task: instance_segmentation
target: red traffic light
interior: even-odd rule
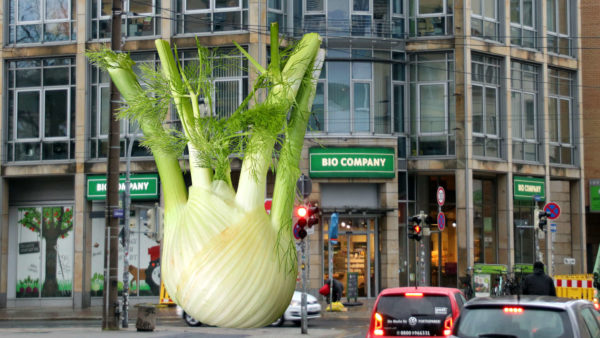
[[[308,209],[304,206],[298,206],[296,210],[296,216],[300,218],[304,218],[306,217],[308,213]]]
[[[419,234],[421,231],[421,227],[419,225],[415,225],[413,228],[414,232],[417,234]]]

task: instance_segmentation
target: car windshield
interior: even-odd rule
[[[527,338],[573,338],[572,329],[566,311],[560,310],[541,308],[515,307],[496,307],[494,308],[486,307],[484,308],[466,308],[461,312],[461,316],[456,326],[455,335],[462,338],[497,337],[501,335],[504,337]]]

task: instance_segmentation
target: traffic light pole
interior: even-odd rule
[[[307,299],[306,294],[307,290],[306,283],[307,276],[306,275],[306,259],[305,248],[306,244],[305,239],[302,239],[300,243],[301,249],[301,265],[302,285],[301,308],[301,334],[307,334]]]

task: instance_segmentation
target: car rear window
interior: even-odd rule
[[[462,338],[483,337],[487,335],[504,335],[517,338],[572,338],[573,334],[567,312],[562,310],[511,306],[501,307],[467,308],[462,310],[460,320],[457,322],[454,334]]]
[[[409,297],[402,295],[393,295],[381,297],[378,303],[376,311],[383,317],[383,328],[386,336],[443,336],[444,322],[447,317],[452,316],[452,309],[450,299],[444,295],[429,295],[425,294],[421,296],[413,296]]]

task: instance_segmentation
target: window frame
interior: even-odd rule
[[[517,23],[512,22],[512,8],[509,19],[511,31],[510,38],[510,45],[517,46],[522,48],[538,50],[539,46],[537,26],[539,26],[538,11],[539,11],[536,0],[531,0],[532,4],[532,20],[533,26],[529,26],[524,23],[524,19],[523,2],[529,0],[515,0],[519,2],[519,22]],[[533,37],[533,46],[525,46],[523,42],[523,31],[528,31],[532,33]],[[519,29],[520,34],[518,38],[520,42],[519,44],[514,43],[512,32],[512,28]]]
[[[175,14],[176,20],[175,24],[176,28],[174,32],[174,36],[189,36],[200,35],[223,34],[232,34],[232,32],[243,32],[247,31],[247,21],[248,8],[244,6],[243,0],[234,0],[237,2],[237,6],[227,7],[217,7],[216,0],[209,0],[209,8],[193,10],[193,9],[187,10],[187,4],[188,0],[177,1],[177,9]],[[209,31],[186,31],[186,15],[210,15],[210,24]],[[231,13],[239,15],[240,22],[240,26],[238,29],[226,30],[220,30],[216,29],[215,15],[220,14],[225,14],[227,13]],[[198,21],[202,19],[190,19],[192,21]],[[284,28],[280,27],[280,33]],[[268,7],[267,11],[271,11]]]
[[[573,165],[575,152],[574,140],[575,124],[573,120],[574,107],[573,103],[575,99],[574,95],[574,73],[570,70],[548,67],[549,88],[555,85],[560,88],[560,80],[568,80],[569,84],[569,96],[565,96],[558,91],[553,93],[550,89],[548,94],[548,99],[554,99],[557,101],[555,121],[551,115],[547,117],[550,123],[556,122],[556,130],[557,136],[556,140],[552,140],[552,135],[549,135],[548,142],[550,146],[558,147],[559,151],[559,161],[557,162],[552,160],[550,156],[550,163],[554,165]],[[563,137],[563,125],[561,117],[562,113],[561,108],[561,101],[567,101],[569,110],[568,117],[569,142],[565,143],[562,141]],[[563,160],[562,148],[569,148],[571,153],[570,162],[566,164]],[[566,72],[570,75],[568,78],[561,76],[560,72]],[[556,82],[552,81],[556,78]]]
[[[519,64],[519,75],[520,88],[518,89],[511,85],[511,101],[514,94],[518,93],[521,97],[520,102],[520,109],[518,118],[515,116],[515,112],[512,108],[515,105],[511,103],[511,108],[512,133],[511,136],[513,149],[519,142],[523,147],[523,158],[515,158],[515,151],[513,151],[513,161],[524,162],[529,162],[540,163],[540,128],[538,125],[540,120],[539,102],[540,98],[540,66],[532,63],[518,61],[513,59],[511,62],[511,81],[516,81],[512,76],[515,69],[512,67],[516,64]],[[534,138],[527,138],[527,115],[524,97],[527,95],[533,95],[533,130]],[[534,85],[536,90],[530,91],[524,88],[523,84],[525,81],[523,74],[526,72],[533,73],[535,77]],[[526,159],[525,145],[535,145],[535,160]],[[535,71],[523,70],[523,65],[532,66]],[[516,125],[516,121],[519,121],[518,126],[520,130],[519,136],[515,136]]]
[[[498,4],[498,0],[494,0],[494,13],[495,17],[492,18],[485,15],[486,4],[485,0],[471,0],[480,2],[481,14],[476,14],[471,10],[471,27],[473,27],[472,23],[474,19],[481,21],[481,25],[482,30],[481,35],[474,35],[471,29],[471,36],[475,38],[494,41],[498,42],[502,42],[499,32],[500,32],[500,9]],[[492,35],[486,34],[485,25],[486,22],[494,24],[496,32]]]
[[[483,139],[483,155],[472,155],[476,157],[484,157],[501,159],[503,155],[501,146],[502,134],[502,126],[501,121],[502,111],[502,105],[500,99],[502,88],[500,78],[500,74],[502,74],[502,59],[497,57],[485,55],[485,54],[474,53],[473,56],[479,56],[482,60],[475,60],[471,59],[472,68],[471,73],[471,87],[481,87],[482,91],[482,132],[474,131],[474,122],[472,129],[473,140],[478,137]],[[487,98],[486,91],[490,89],[495,90],[495,109],[496,113],[495,120],[496,129],[495,133],[489,133],[488,130]],[[496,141],[498,151],[497,156],[489,156],[487,153],[487,140],[492,140]],[[496,68],[495,77],[491,83],[486,80],[486,76],[488,67]],[[483,80],[479,82],[475,77],[476,73],[474,69],[474,64],[481,65],[483,72],[480,74]],[[473,105],[474,95],[471,90],[471,98],[472,116],[474,104]],[[491,62],[496,60],[496,63]]]
[[[17,64],[18,60],[7,60],[7,67],[6,76],[9,80],[7,84],[6,93],[7,97],[12,103],[12,107],[7,107],[6,116],[9,126],[5,140],[6,157],[5,162],[10,164],[37,163],[50,161],[61,162],[73,162],[75,150],[74,145],[75,136],[72,129],[76,113],[73,106],[76,84],[73,74],[75,70],[75,58],[70,56],[56,58],[42,58],[30,59],[30,61],[39,61],[38,65],[27,65],[21,68]],[[65,136],[46,136],[46,92],[65,92]],[[18,129],[19,123],[19,97],[20,93],[37,93],[39,100],[37,110],[37,137],[19,137]],[[28,69],[40,71],[39,81],[37,85],[17,86],[16,79],[9,79],[13,76],[16,77],[17,72]],[[66,84],[44,85],[45,75],[45,70],[58,68],[67,70]],[[51,145],[58,142],[67,143],[66,158],[58,158],[46,157],[44,146]],[[37,159],[18,159],[17,148],[21,144],[28,144],[35,147],[39,152]],[[70,60],[65,64],[54,64],[46,65],[46,60]]]
[[[30,20],[20,21],[20,3],[25,0],[7,0],[7,10],[5,14],[7,25],[6,40],[5,44],[9,46],[18,45],[53,44],[60,44],[71,43],[76,39],[76,34],[74,30],[74,26],[76,21],[74,17],[75,13],[73,12],[76,6],[73,3],[74,0],[67,0],[68,8],[66,17],[57,19],[47,19],[47,2],[52,0],[39,0],[37,9],[39,10],[39,18],[36,20]],[[39,40],[30,42],[17,42],[17,32],[19,26],[31,26],[34,25],[41,25]],[[69,24],[67,35],[67,39],[61,40],[46,40],[45,36],[47,29],[47,24],[65,24]],[[15,6],[12,14],[10,8],[11,6]]]
[[[423,38],[440,37],[452,35],[454,34],[453,25],[449,23],[449,19],[454,23],[454,13],[449,11],[448,2],[457,0],[442,0],[442,12],[430,13],[420,13],[420,0],[409,0],[409,23],[408,36],[411,38]],[[419,19],[432,19],[437,18],[443,20],[443,34],[419,34]],[[411,3],[413,8],[411,9]]]
[[[572,33],[571,20],[570,16],[571,12],[571,0],[566,0],[566,17],[565,15],[566,22],[567,34],[560,33],[560,23],[559,0],[553,0],[554,5],[554,19],[555,31],[551,30],[548,23],[549,23],[551,19],[547,14],[547,40],[553,37],[557,40],[557,44],[553,48],[549,47],[547,49],[548,53],[559,55],[568,56],[572,56],[573,41],[571,37]],[[561,53],[561,49],[559,41],[561,38],[568,40],[568,52],[565,54]],[[547,41],[547,46],[551,46],[550,45]],[[549,3],[546,4],[549,6]]]
[[[136,0],[123,0],[122,27],[121,31],[124,38],[130,40],[153,39],[160,35],[161,16],[160,13],[160,0],[152,0],[151,8],[154,10],[151,12],[143,13],[131,12],[130,9],[131,2]],[[89,40],[94,41],[108,41],[112,35],[112,31],[105,32],[109,37],[99,37],[101,34],[100,22],[107,21],[110,26],[111,15],[102,15],[102,0],[96,0],[97,8],[91,10],[91,13],[86,17],[92,27],[90,27],[89,33]],[[147,35],[136,36],[128,34],[128,22],[132,19],[139,19],[141,18],[151,18],[153,27],[153,34]],[[97,15],[96,17],[93,16],[94,10],[96,11]],[[89,6],[94,6],[93,0]]]

